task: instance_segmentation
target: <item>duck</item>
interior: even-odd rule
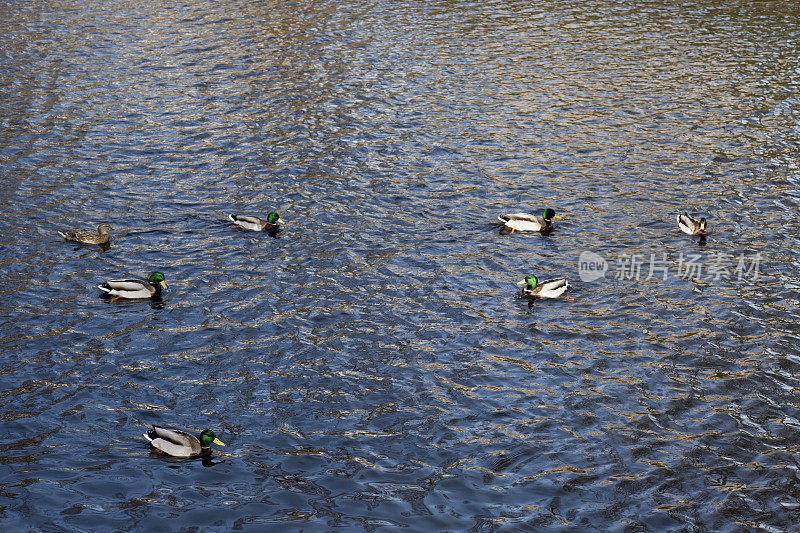
[[[98,227],[97,231],[84,229],[70,230],[65,232],[57,231],[65,240],[85,244],[94,244],[101,245],[109,242],[109,231],[115,231],[108,223],[101,223]]]
[[[154,426],[143,435],[148,441],[153,450],[166,454],[173,457],[190,458],[206,456],[211,455],[212,451],[210,447],[212,443],[221,446],[226,446],[215,435],[213,431],[208,429],[201,431],[199,438],[184,431],[163,428],[158,426]]]
[[[165,278],[163,273],[156,271],[151,274],[147,281],[136,279],[122,279],[108,280],[97,286],[101,290],[108,296],[113,296],[115,300],[119,298],[128,299],[142,299],[159,298],[161,295],[162,287],[166,288]]]
[[[706,218],[700,218],[699,221],[688,215],[689,214],[685,212],[677,215],[677,222],[679,230],[689,235],[698,235],[703,236],[707,234],[706,229]]]
[[[524,279],[517,283],[517,285],[524,285],[522,291],[523,295],[532,298],[536,297],[541,298],[550,298],[548,299],[559,298],[566,291],[569,286],[568,280],[564,278],[551,279],[546,281],[539,282],[537,276],[533,275],[527,275]]]
[[[504,225],[505,229],[510,229],[512,234],[515,230],[522,231],[547,232],[553,227],[552,218],[559,218],[553,209],[548,208],[543,210],[541,219],[532,214],[524,213],[519,213],[503,214],[497,217]]]
[[[233,223],[244,229],[254,231],[269,231],[278,229],[283,222],[278,213],[274,212],[268,213],[266,221],[256,216],[244,215],[239,215],[229,214],[228,217]]]

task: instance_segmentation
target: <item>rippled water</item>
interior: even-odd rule
[[[251,530],[604,530],[627,531],[797,529],[800,525],[797,452],[800,356],[797,347],[800,107],[799,8],[787,2],[392,2],[386,1],[62,2],[0,3],[0,166],[2,403],[0,521],[5,531]],[[142,434],[150,424],[213,430],[228,446],[216,449],[213,462],[173,462],[150,456]],[[163,270],[169,286],[162,303],[104,301],[95,286],[106,278],[146,274]],[[496,215],[551,206],[562,216],[551,235],[500,234]],[[570,300],[525,302],[513,284],[527,273],[571,279]],[[62,242],[55,231],[104,222],[118,228],[109,251]],[[231,228],[226,213],[265,214],[274,208],[288,224],[276,238]],[[674,231],[676,212],[707,216],[712,231],[705,244]],[[598,253],[610,268],[600,280],[581,281],[577,256],[583,252]],[[692,256],[703,272],[683,271]],[[736,273],[739,258],[757,270]]]

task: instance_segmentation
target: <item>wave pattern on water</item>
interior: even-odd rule
[[[0,523],[11,529],[74,530],[325,528],[331,529],[546,530],[791,529],[797,525],[798,329],[798,95],[796,56],[800,9],[788,4],[727,5],[613,2],[288,2],[234,0],[185,4],[59,1],[0,5],[0,150],[1,292],[0,381],[4,387]],[[214,430],[229,446],[217,449],[213,463],[174,463],[148,456],[142,433],[153,423]],[[165,272],[169,288],[162,302],[107,302],[93,288],[104,278],[147,274],[155,268]],[[563,216],[550,236],[498,233],[497,214],[553,206]],[[528,303],[515,295],[515,282],[530,273],[570,277],[572,301]],[[276,209],[288,223],[277,238],[231,229],[226,213],[264,213]],[[59,242],[56,229],[95,226],[104,220],[118,230],[108,251]],[[673,231],[676,211],[708,216],[712,232],[705,247]],[[600,282],[579,281],[577,257],[592,250],[615,266]],[[681,276],[679,271],[693,254],[702,265],[726,265],[730,271]],[[761,256],[760,269],[738,280],[736,260]],[[641,259],[639,279],[623,260]]]

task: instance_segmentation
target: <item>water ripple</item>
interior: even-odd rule
[[[0,6],[4,55],[0,60],[0,219],[3,223],[0,290],[0,379],[5,386],[0,522],[16,529],[349,529],[524,530],[627,529],[791,530],[798,521],[794,435],[798,427],[797,282],[797,76],[794,50],[800,13],[795,5],[741,5],[596,3],[450,2],[232,2],[172,4],[54,2]],[[206,462],[176,462],[149,456],[142,434],[149,424],[173,425],[195,433],[209,426],[228,444]],[[169,288],[161,302],[104,301],[94,286],[113,276],[145,276],[155,268],[165,272]],[[499,233],[498,213],[554,207],[562,217],[550,236]],[[528,273],[571,279],[570,300],[528,302],[517,295],[515,282]],[[74,246],[59,240],[58,229],[96,226],[103,221],[117,228],[110,249]],[[227,213],[264,213],[280,211],[286,228],[275,236],[243,232],[226,222]],[[676,211],[708,217],[712,231],[705,246],[673,231]],[[590,250],[609,261],[605,279],[580,282],[577,257]],[[691,256],[703,265],[702,276],[684,269]],[[758,269],[744,272],[737,265],[758,255]]]

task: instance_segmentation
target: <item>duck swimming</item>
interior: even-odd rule
[[[207,456],[212,453],[210,446],[212,443],[221,446],[225,445],[215,435],[213,431],[206,429],[201,432],[199,438],[183,431],[166,429],[158,426],[153,426],[144,436],[149,442],[153,449],[173,457],[188,458]]]
[[[568,280],[564,278],[560,278],[539,282],[538,278],[534,275],[527,275],[524,279],[517,283],[517,285],[524,285],[522,291],[523,295],[532,298],[558,298],[566,291],[569,286]]]
[[[267,221],[255,216],[230,214],[228,217],[233,223],[247,230],[254,231],[269,231],[278,229],[283,222],[277,212],[270,212],[267,216]]]
[[[515,231],[524,231],[545,232],[553,228],[552,218],[559,218],[553,209],[548,208],[543,210],[541,219],[532,214],[524,213],[518,213],[504,214],[497,217],[512,234]]]
[[[147,281],[136,279],[122,279],[108,280],[97,286],[101,290],[108,296],[113,296],[115,300],[119,298],[128,299],[140,299],[159,298],[161,295],[162,287],[166,288],[165,278],[163,273],[156,271],[151,274]]]
[[[685,212],[677,215],[677,223],[680,230],[681,231],[689,235],[698,235],[703,236],[707,234],[706,227],[706,218],[701,218],[697,220],[690,216]]]
[[[94,244],[101,245],[109,242],[109,231],[113,231],[113,229],[108,223],[101,223],[98,227],[97,231],[84,229],[70,230],[64,232],[58,231],[59,234],[67,241],[77,242],[83,244]]]

